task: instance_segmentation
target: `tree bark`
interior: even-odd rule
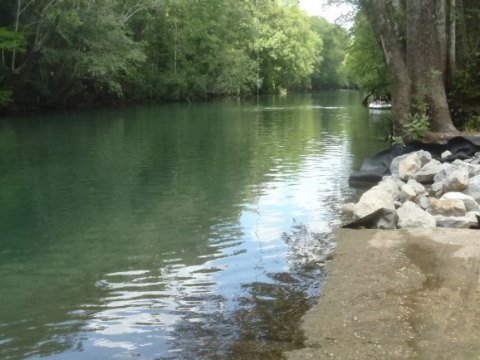
[[[447,29],[448,33],[447,56],[447,89],[452,90],[455,79],[456,73],[456,9],[456,0],[449,0],[448,15],[448,25]]]
[[[419,102],[424,102],[428,109],[431,120],[431,127],[433,131],[444,132],[451,132],[456,130],[451,119],[447,99],[447,82],[449,65],[454,64],[452,50],[452,45],[449,41],[451,21],[450,7],[454,0],[406,0],[406,24],[399,23],[399,7],[403,3],[396,0],[358,0],[372,26],[383,51],[388,70],[392,81],[392,111],[393,131],[394,135],[404,135],[404,129],[408,114],[419,110]],[[404,30],[406,34],[406,45],[403,36]]]
[[[411,103],[411,82],[407,67],[405,56],[405,49],[397,30],[402,27],[395,22],[395,4],[390,0],[361,0],[360,3],[366,13],[367,17],[373,28],[379,43],[383,51],[388,71],[392,81],[392,113],[393,135],[399,136],[404,134],[404,130],[407,120],[407,115],[410,111]]]
[[[425,102],[428,108],[431,119],[431,127],[433,131],[444,132],[451,132],[456,130],[451,119],[447,99],[446,85],[447,63],[446,0],[407,0],[407,65],[413,86],[413,93],[417,103]]]
[[[438,64],[440,68],[445,85],[447,84],[448,51],[448,47],[447,14],[447,0],[435,0],[435,12],[432,14],[435,20],[434,21],[435,31],[432,35],[432,37],[436,37],[437,48]]]

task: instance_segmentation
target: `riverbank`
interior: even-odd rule
[[[369,230],[337,230],[336,237],[338,244],[333,261],[328,265],[329,275],[318,303],[304,317],[302,328],[306,337],[306,348],[285,354],[288,360],[336,358],[334,359],[472,359],[480,355],[480,309],[478,305],[480,301],[479,269],[480,265],[480,244],[477,230],[436,228],[432,229],[407,229],[395,231]]]

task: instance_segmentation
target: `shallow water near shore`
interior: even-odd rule
[[[279,359],[283,351],[301,346],[302,336],[298,329],[299,318],[314,302],[323,278],[323,262],[332,249],[330,231],[342,221],[336,206],[358,196],[347,184],[351,169],[357,169],[364,158],[384,148],[388,113],[370,114],[361,105],[361,93],[343,92],[261,98],[261,102],[221,102],[54,114],[0,120],[0,359],[40,358],[57,359]]]

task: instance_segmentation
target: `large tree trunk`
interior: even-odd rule
[[[393,135],[403,135],[408,113],[410,112],[411,102],[411,83],[406,64],[405,53],[404,46],[398,34],[399,25],[395,21],[395,4],[388,0],[360,0],[361,4],[373,28],[379,43],[383,51],[389,74],[392,81],[392,111]]]
[[[449,0],[448,15],[448,24],[447,29],[448,33],[447,54],[447,90],[452,90],[454,82],[456,73],[456,25],[456,0]]]
[[[457,62],[460,66],[464,64],[467,52],[467,30],[465,15],[464,0],[457,0],[456,5],[458,16],[456,23],[457,27],[456,31],[457,47],[456,45],[457,51]]]
[[[447,101],[446,86],[447,67],[448,63],[446,13],[446,0],[407,0],[407,66],[414,88],[414,95],[417,102],[426,102],[431,118],[431,127],[433,131],[444,132],[450,132],[456,130],[452,122]]]
[[[404,135],[404,128],[408,115],[413,111],[418,111],[418,101],[423,102],[428,106],[432,130],[440,132],[446,132],[457,131],[453,125],[448,107],[446,86],[449,73],[448,69],[452,61],[452,46],[449,40],[451,23],[450,10],[453,0],[406,0],[406,24],[398,23],[399,16],[398,7],[403,3],[396,0],[359,0],[360,4],[373,28],[379,42],[383,50],[387,66],[392,82],[392,118],[395,135]],[[406,45],[403,39],[406,34]]]

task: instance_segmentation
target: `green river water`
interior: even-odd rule
[[[348,187],[348,175],[369,155],[385,147],[388,113],[369,113],[361,104],[361,93],[342,92],[262,98],[259,103],[229,101],[50,114],[0,120],[0,359],[9,359],[221,359],[279,359],[282,351],[302,346],[298,321],[315,299],[324,276],[321,265],[333,246],[329,235],[342,220],[336,206],[359,195]]]

